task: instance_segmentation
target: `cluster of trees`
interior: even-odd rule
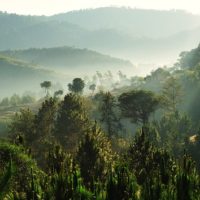
[[[114,152],[108,139],[101,131],[95,123],[91,130],[86,132],[83,136],[74,155],[68,153],[64,148],[57,144],[53,143],[49,144],[46,153],[45,160],[45,164],[42,168],[39,162],[35,163],[30,157],[30,152],[27,156],[27,148],[22,145],[16,145],[3,141],[0,142],[1,171],[0,186],[1,194],[0,199],[50,199],[54,200],[77,199],[83,199],[88,200],[92,199],[119,200],[124,199],[147,200],[151,199],[160,200],[170,199],[179,200],[179,199],[186,200],[190,199],[193,200],[199,199],[200,195],[200,177],[194,163],[188,155],[184,154],[182,158],[177,161],[165,150],[156,146],[150,136],[151,132],[148,126],[143,127],[136,135],[125,152],[118,154]]]
[[[19,95],[15,94],[10,97],[11,98],[6,97],[1,100],[0,105],[1,106],[14,106],[27,104],[34,103],[36,100],[33,96],[29,95],[24,95],[20,97]]]
[[[92,97],[88,98],[81,96],[79,92],[75,91],[66,95],[63,100],[53,97],[47,97],[36,114],[29,109],[25,109],[16,114],[10,126],[10,136],[8,141],[0,141],[0,157],[1,161],[0,168],[1,175],[0,182],[1,199],[60,199],[99,199],[112,200],[130,199],[145,200],[176,199],[191,200],[200,198],[200,177],[197,167],[189,155],[200,144],[190,145],[188,132],[183,125],[189,129],[189,119],[179,114],[173,97],[169,102],[170,95],[164,92],[162,98],[153,92],[141,90],[135,90],[123,93],[117,98],[109,92],[101,92]],[[118,117],[130,119],[132,123],[137,123],[140,127],[132,140],[119,134],[120,129],[122,133],[122,120]],[[166,112],[160,120],[155,121],[151,116],[161,106],[167,107]],[[94,109],[99,115],[94,116]],[[182,154],[182,159],[177,158]],[[92,108],[90,106],[97,104]]]

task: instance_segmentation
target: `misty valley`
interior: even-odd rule
[[[153,10],[119,7],[100,7],[102,8],[77,10],[48,16],[23,15],[0,12],[0,171],[0,200],[200,200],[200,43],[200,16],[181,10]]]

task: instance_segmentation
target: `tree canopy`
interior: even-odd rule
[[[73,92],[77,94],[81,94],[82,93],[85,86],[85,85],[84,81],[80,78],[77,78],[73,79],[72,83],[69,83],[68,86],[69,91]]]
[[[51,81],[45,81],[40,84],[41,88],[44,88],[45,90],[46,96],[50,95],[49,94],[49,89],[50,89],[52,85]]]
[[[148,121],[151,113],[155,111],[158,107],[159,103],[160,102],[158,97],[152,92],[151,91],[137,90],[133,90],[133,91],[121,94],[118,99],[119,101],[119,105],[121,109],[123,116],[129,118],[135,123],[141,123],[146,124]]]

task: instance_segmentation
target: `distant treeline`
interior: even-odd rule
[[[34,97],[30,95],[26,95],[20,96],[16,94],[12,95],[10,98],[8,97],[3,98],[0,102],[0,106],[15,106],[24,104],[28,104],[36,102],[36,101],[35,97]]]

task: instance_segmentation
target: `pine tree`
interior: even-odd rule
[[[25,146],[32,146],[32,145],[37,138],[37,135],[35,131],[35,122],[34,124],[35,117],[34,113],[29,109],[21,109],[20,112],[16,113],[9,127],[9,131],[11,136],[16,142],[16,143],[20,143],[21,140],[21,143],[23,139],[24,140],[23,143],[25,142]],[[20,141],[19,140],[17,139],[21,138]]]
[[[163,103],[165,107],[168,111],[169,113],[173,113],[175,116],[175,114],[177,111],[177,107],[180,103],[182,99],[183,93],[182,95],[181,85],[179,84],[177,79],[173,77],[169,77],[171,78],[168,78],[164,85],[162,93],[163,97]]]
[[[94,183],[98,180],[102,182],[104,182],[108,173],[108,171],[112,165],[113,159],[113,154],[111,149],[111,145],[110,143],[104,134],[101,130],[97,125],[96,123],[95,123],[91,130],[87,131],[84,135],[84,136],[79,145],[77,153],[77,160],[80,167],[81,175],[86,186],[94,190]]]
[[[38,138],[43,139],[48,139],[52,137],[53,135],[54,128],[56,116],[57,108],[57,103],[55,99],[51,98],[50,98],[46,100],[42,103],[42,105],[37,114],[35,117],[36,135],[37,133]]]
[[[84,99],[78,95],[71,93],[66,95],[64,99],[61,103],[59,108],[57,117],[56,122],[55,132],[55,136],[60,143],[61,144],[66,147],[70,150],[74,150],[78,140],[83,134],[88,128],[89,124],[89,120],[87,114],[86,108],[84,103]]]
[[[100,103],[99,109],[100,113],[100,120],[103,124],[106,132],[111,139],[112,136],[116,136],[119,135],[120,130],[122,130],[122,125],[118,116],[117,115],[117,104],[114,96],[109,92],[105,93],[103,93],[102,100]],[[118,114],[119,116],[119,113]]]

